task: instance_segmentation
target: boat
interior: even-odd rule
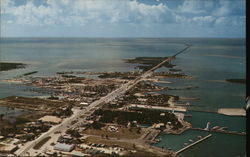
[[[190,142],[193,142],[193,140],[191,139],[187,140]]]
[[[216,126],[211,129],[214,130],[221,128],[218,126]]]

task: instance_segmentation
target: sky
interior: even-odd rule
[[[245,38],[246,30],[246,0],[0,0],[1,4],[1,37],[198,37],[221,38]]]

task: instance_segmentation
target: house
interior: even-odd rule
[[[80,105],[86,106],[90,105],[89,104],[85,102],[81,102]]]
[[[148,100],[144,98],[137,98],[138,101],[142,102],[146,102]]]
[[[161,113],[160,116],[165,116],[165,113]]]

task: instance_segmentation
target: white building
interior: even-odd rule
[[[80,105],[86,106],[90,105],[89,104],[85,102],[81,102]]]
[[[73,144],[68,144],[60,143],[56,143],[55,147],[54,145],[54,150],[62,151],[69,152],[73,150],[75,145]]]

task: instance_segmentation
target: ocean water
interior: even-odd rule
[[[178,156],[183,157],[205,157],[209,156],[218,157],[228,157],[245,156],[245,151],[241,150],[245,148],[245,144],[246,140],[245,136],[233,135],[224,134],[218,133],[212,133],[212,137],[209,138],[191,147],[178,155]],[[197,136],[205,136],[209,134],[206,132],[194,130],[189,130],[180,135],[174,135],[162,136],[159,138],[163,141],[153,145],[163,147],[167,149],[170,148],[175,151],[179,150],[184,147],[185,147],[184,143],[190,144],[190,139],[194,141],[195,141],[199,140]]]
[[[190,101],[191,108],[214,110],[225,107],[232,107],[241,108],[245,106],[245,85],[225,82],[224,80],[230,78],[245,78],[246,70],[246,54],[245,39],[228,39],[174,38],[140,38],[136,39],[124,38],[44,38],[5,38],[0,40],[0,61],[13,62],[20,62],[28,64],[28,68],[8,71],[0,72],[0,80],[14,77],[18,75],[33,71],[39,71],[33,76],[50,76],[55,74],[60,71],[129,71],[134,70],[134,64],[130,64],[124,63],[122,59],[147,56],[152,57],[157,57],[170,56],[184,48],[186,43],[192,44],[192,47],[178,56],[172,63],[177,65],[176,68],[181,69],[184,73],[196,77],[192,79],[165,79],[173,84],[160,84],[164,86],[177,87],[193,85],[200,88],[188,90],[170,90],[162,91],[163,93],[188,97],[199,98],[199,101]],[[241,156],[245,154],[245,136],[230,135],[222,134],[214,134],[213,137],[181,153],[182,156]],[[210,121],[212,126],[227,126],[229,130],[242,131],[246,130],[246,121],[245,117],[233,117],[211,113],[189,111],[190,118],[186,118],[195,127],[205,127],[207,122]],[[24,86],[0,82],[0,98],[14,95],[23,96],[39,96],[40,94],[27,91]],[[162,141],[157,145],[165,147],[177,148],[183,145],[183,141],[179,140],[198,135],[196,131],[191,131],[177,137],[166,135],[161,135]],[[0,112],[6,112],[7,108],[0,108]],[[168,69],[161,68],[163,71]],[[233,144],[228,144],[228,141]]]

